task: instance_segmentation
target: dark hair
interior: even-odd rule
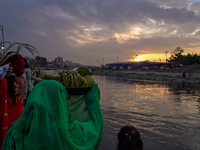
[[[27,63],[27,59],[25,58],[24,57],[24,62]]]
[[[118,136],[118,144],[117,149],[120,150],[143,150],[143,142],[140,138],[140,134],[137,130],[137,129],[132,126],[131,126],[125,125],[127,126],[122,127],[119,132],[117,136]]]
[[[11,77],[6,78],[8,86],[7,89],[10,94],[10,97],[14,97],[15,95],[15,85],[14,87],[15,77],[13,76],[9,76]]]
[[[24,68],[29,68],[31,66],[27,63],[27,59],[25,58],[24,57],[24,61],[25,63]]]
[[[24,68],[29,68],[30,67],[28,63],[25,63]]]

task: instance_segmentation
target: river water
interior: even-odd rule
[[[104,122],[104,130],[100,146],[100,150],[116,150],[117,142],[117,134],[121,127],[125,125],[132,125],[137,128],[141,135],[141,138],[144,143],[144,150],[200,150],[200,86],[192,83],[176,83],[148,81],[122,80],[118,77],[94,76],[95,79],[100,89],[100,94],[101,98],[100,101]],[[49,74],[56,74],[58,73],[48,71]]]

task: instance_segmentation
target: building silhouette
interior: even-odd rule
[[[63,58],[59,56],[60,57],[55,58],[55,64],[59,64],[62,65],[63,63]]]

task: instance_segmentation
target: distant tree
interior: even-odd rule
[[[200,64],[200,57],[197,53],[193,54],[192,52],[192,54],[188,53],[189,54],[185,55],[185,59],[184,64],[189,65],[196,64]]]
[[[36,59],[39,63],[42,67],[43,66],[47,65],[47,59],[44,57],[37,56]]]
[[[39,61],[35,60],[37,59],[33,59],[29,61],[30,69],[33,70],[40,69],[40,66]]]
[[[196,64],[194,63],[200,64],[200,55],[196,53],[194,55],[192,51],[192,54],[188,53],[187,55],[182,55],[183,51],[184,52],[183,48],[179,47],[177,47],[172,53],[170,59],[169,57],[169,62],[178,62],[185,65],[189,65]]]
[[[171,62],[181,62],[183,58],[182,52],[183,53],[184,52],[183,48],[182,48],[178,46],[174,51],[174,53],[173,51],[169,60]]]

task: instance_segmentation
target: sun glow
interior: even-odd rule
[[[139,61],[139,58],[135,58],[134,61]]]
[[[153,62],[166,62],[166,53],[162,53],[164,54],[138,54],[138,56],[135,56],[135,55],[131,57],[132,58],[128,60],[130,61],[138,61],[136,62],[141,61],[148,61],[146,60]],[[167,59],[172,55],[168,54],[167,54]]]
[[[135,59],[133,56],[133,61],[141,61],[142,60],[142,56],[137,56],[139,55],[135,56]]]

